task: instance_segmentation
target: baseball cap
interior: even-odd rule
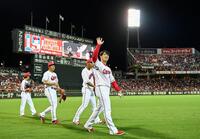
[[[29,72],[27,72],[23,74],[24,78],[29,77],[27,76],[31,76],[31,73]]]
[[[55,65],[54,61],[50,61],[49,63],[48,61],[48,67],[53,66],[51,65]]]

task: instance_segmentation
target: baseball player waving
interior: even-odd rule
[[[87,106],[88,106],[89,102],[90,102],[92,106],[92,110],[93,112],[96,108],[96,102],[94,90],[95,89],[94,76],[94,71],[93,67],[94,65],[92,61],[92,59],[91,61],[90,59],[86,61],[86,66],[82,71],[81,75],[82,75],[83,82],[82,87],[82,103],[80,107],[78,109],[73,119],[73,123],[77,125],[81,124],[80,123],[79,118],[80,120],[80,116]],[[102,122],[99,117],[98,115],[95,120],[95,123],[102,123]]]
[[[20,116],[24,116],[24,111],[26,103],[27,102],[29,104],[31,112],[32,112],[32,115],[36,115],[36,111],[32,100],[31,97],[32,87],[30,77],[31,76],[30,72],[25,72],[23,76],[25,76],[22,78],[24,78],[21,84],[21,99],[20,112]]]
[[[111,70],[106,64],[109,59],[109,52],[105,50],[101,51],[100,53],[100,57],[101,61],[98,60],[98,56],[101,45],[105,42],[101,39],[103,38],[97,38],[97,45],[93,53],[93,57],[92,58],[94,63],[97,68],[95,75],[95,80],[96,86],[95,91],[97,96],[99,100],[98,106],[97,107],[88,120],[85,124],[84,127],[90,132],[94,131],[94,130],[92,126],[93,125],[95,120],[101,111],[103,110],[104,117],[108,128],[109,128],[109,133],[112,135],[121,135],[125,134],[125,132],[121,130],[118,130],[113,122],[111,115],[111,107],[110,96],[109,98],[111,84],[112,84],[113,88],[120,93],[121,93],[121,89],[118,85],[113,76]]]

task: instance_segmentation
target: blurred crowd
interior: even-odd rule
[[[133,64],[137,64],[142,66],[145,65],[152,65],[156,71],[200,71],[200,56],[198,55],[191,55],[193,54],[187,55],[183,55],[185,54],[179,55],[157,55],[159,54],[152,55],[136,54],[132,55],[134,56],[132,63]]]
[[[16,69],[12,68],[7,68],[1,67],[0,70],[0,92],[21,92],[20,88],[21,86],[21,82],[23,79],[23,78],[20,71]],[[34,82],[33,87],[33,91],[36,92],[43,92],[44,88],[44,85],[37,82]]]
[[[170,78],[166,78],[163,76],[158,78],[154,77],[149,79],[123,79],[121,78],[117,79],[117,80],[119,84],[124,90],[133,91],[200,91],[200,80],[197,78],[193,78],[189,76],[182,77],[180,78],[176,77]],[[3,69],[4,72],[3,73],[1,69],[0,72],[0,92],[21,92],[20,87],[22,79],[23,80],[22,76],[19,75],[21,74],[12,74],[11,69],[11,71]],[[40,83],[36,82],[34,82],[33,85],[33,91],[36,92],[44,92],[44,85]],[[14,72],[17,73],[17,71]]]
[[[172,91],[178,91],[176,92],[183,91],[200,91],[200,80],[196,78],[186,77],[184,78],[174,78],[170,79],[162,78],[152,78],[148,80],[146,79],[118,79],[119,84],[124,90],[135,91],[151,91],[149,92],[158,91],[167,91],[165,92]]]
[[[0,92],[21,92],[20,87],[21,87],[21,83],[22,79],[19,79],[19,76],[13,75],[0,75],[0,84],[1,84],[0,88]],[[44,85],[36,82],[34,82],[33,87],[33,91],[36,92],[43,92],[44,88]]]
[[[19,92],[20,90],[20,86],[21,82],[18,76],[19,75],[15,76],[17,75],[0,75],[0,81],[1,85],[0,87],[0,91],[12,92],[14,91]]]

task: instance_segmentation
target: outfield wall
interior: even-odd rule
[[[167,92],[163,91],[164,92],[138,92],[128,91],[124,93],[126,97],[127,96],[131,96],[146,95],[200,95],[200,91],[184,91],[180,92],[182,91]],[[8,99],[17,98],[21,98],[21,92],[0,92],[0,99]],[[82,96],[82,93],[78,90],[74,91],[67,91],[66,94],[68,96]],[[34,92],[36,93],[31,93],[31,97],[34,98],[41,98],[46,97],[44,93],[42,92]],[[116,92],[111,92],[110,96],[116,96],[119,94]],[[58,94],[58,98],[60,95],[61,94]]]

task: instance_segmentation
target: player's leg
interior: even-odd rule
[[[20,116],[24,116],[24,111],[27,99],[26,93],[24,92],[21,93],[21,98],[20,111]]]
[[[47,113],[51,112],[52,106],[51,102],[52,103],[50,96],[50,92],[49,89],[46,88],[45,90],[45,94],[48,100],[49,100],[50,106],[44,110],[44,111],[40,113],[40,117],[43,117],[44,118]]]
[[[88,106],[90,98],[91,92],[89,89],[83,88],[82,91],[82,96],[83,94],[82,99],[82,103],[80,107],[78,109],[73,119],[73,122],[78,125],[79,123],[80,116],[87,106]]]
[[[97,88],[99,90],[100,94],[100,101],[102,101],[104,117],[108,128],[109,128],[110,134],[115,134],[119,131],[118,130],[115,126],[112,119],[111,114],[111,104],[109,95],[110,91],[110,88],[105,86],[101,86]]]
[[[31,96],[31,94],[29,92],[27,95],[27,103],[29,104],[30,110],[32,113],[32,115],[35,115],[36,114],[36,110],[33,103]]]
[[[52,107],[51,111],[52,117],[52,122],[56,121],[55,125],[56,123],[57,125],[57,118],[56,114],[57,108],[57,94],[55,89],[51,89],[50,97],[52,102]]]
[[[92,106],[92,111],[93,113],[96,109],[97,108],[96,104],[96,100],[93,90],[90,97],[90,101]],[[96,118],[94,123],[97,124],[102,122],[99,117],[99,116],[98,114],[97,118]]]
[[[88,128],[89,133],[92,128],[93,130],[92,125],[94,124],[95,120],[99,114],[102,110],[102,103],[101,102],[103,101],[98,101],[98,103],[97,107],[93,112],[90,117],[87,121],[84,126],[87,130]],[[96,94],[99,100],[100,100],[99,93],[100,92],[96,90]]]

